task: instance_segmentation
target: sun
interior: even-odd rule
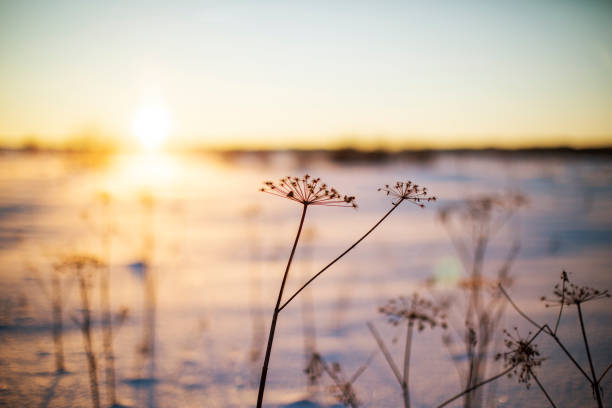
[[[157,104],[149,103],[141,106],[135,113],[132,124],[132,131],[135,137],[137,137],[144,148],[148,150],[155,150],[159,148],[168,135],[170,128],[170,119],[167,111],[162,104]]]

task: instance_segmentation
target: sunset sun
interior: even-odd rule
[[[138,109],[134,115],[132,123],[132,131],[135,137],[137,137],[143,147],[149,150],[154,150],[160,147],[163,142],[167,137],[170,129],[170,120],[168,112],[162,104],[145,104]]]

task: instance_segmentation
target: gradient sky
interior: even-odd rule
[[[0,136],[7,140],[35,134],[50,141],[92,129],[129,140],[132,121],[140,106],[156,100],[168,109],[173,140],[219,145],[316,145],[330,141],[428,145],[434,147],[473,145],[511,146],[565,144],[575,145],[612,144],[612,1],[533,1],[282,1],[42,1],[2,0],[0,4]]]

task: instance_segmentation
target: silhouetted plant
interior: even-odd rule
[[[495,360],[504,359],[505,370],[487,379],[474,384],[440,404],[436,408],[441,408],[462,397],[471,393],[479,388],[496,380],[504,376],[512,377],[513,374],[517,376],[519,383],[525,383],[529,389],[529,382],[532,377],[535,380],[553,407],[556,407],[547,393],[533,372],[532,368],[541,365],[542,359],[537,349],[537,345],[533,344],[534,340],[542,333],[543,329],[540,329],[532,336],[528,338],[522,338],[518,333],[516,338],[510,335],[508,331],[504,329],[504,334],[506,335],[505,344],[511,351],[496,354]]]
[[[326,206],[357,207],[354,196],[342,195],[335,189],[321,182],[319,178],[313,178],[307,174],[303,177],[284,177],[277,183],[266,181],[260,191],[291,200],[302,205],[302,213],[297,232],[282,280],[273,314],[265,357],[263,363],[258,394],[257,407],[262,408],[268,367],[278,316],[281,311],[303,290],[314,280],[354,248],[382,223],[404,200],[420,205],[426,202],[435,200],[435,197],[428,196],[426,189],[410,183],[397,182],[394,189],[386,186],[382,189],[396,199],[391,209],[361,237],[348,248],[318,272],[290,296],[285,302],[281,304],[284,289],[293,258],[300,236],[308,207],[312,205]]]
[[[584,324],[584,319],[581,305],[586,302],[610,297],[608,290],[602,290],[596,289],[586,286],[580,286],[570,283],[567,272],[563,271],[561,274],[561,283],[554,286],[552,298],[542,297],[541,300],[545,302],[545,307],[559,306],[559,312],[553,329],[547,324],[541,325],[537,323],[520,309],[512,299],[504,288],[500,284],[500,290],[519,314],[538,329],[552,338],[573,364],[582,374],[592,387],[593,395],[597,402],[598,407],[602,408],[603,404],[601,382],[605,376],[612,367],[610,363],[600,376],[596,374]],[[570,306],[575,305],[578,311],[578,319],[590,369],[590,375],[586,372],[569,351],[557,334],[563,311],[565,306]]]
[[[406,322],[406,337],[404,351],[403,370],[400,372],[382,338],[373,325],[368,322],[367,324],[386,360],[401,388],[405,408],[410,408],[409,376],[410,372],[410,357],[412,349],[412,344],[413,330],[416,326],[417,331],[422,331],[428,327],[432,329],[439,326],[446,330],[447,324],[445,315],[440,308],[430,301],[422,298],[415,292],[411,297],[407,297],[401,296],[396,299],[392,299],[384,306],[379,308],[379,312],[385,315],[390,323],[395,327]]]
[[[524,338],[520,336],[517,328],[515,327],[516,338],[509,331],[504,329],[505,338],[504,342],[509,351],[496,354],[496,360],[503,359],[505,368],[512,367],[512,372],[507,374],[509,378],[516,377],[519,383],[525,384],[526,388],[529,389],[531,385],[531,378],[535,381],[550,403],[554,408],[556,406],[533,370],[533,368],[541,365],[544,360],[540,355],[537,344],[533,343],[533,337],[529,338],[533,334],[529,331],[528,338]]]

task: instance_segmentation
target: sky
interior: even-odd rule
[[[612,2],[548,0],[514,1],[201,1],[43,1],[0,0],[0,140],[11,141],[34,136],[44,141],[60,141],[73,135],[91,133],[128,141],[135,138],[134,121],[167,131],[167,143],[239,147],[321,147],[344,144],[414,147],[509,147],[567,145],[580,147],[612,144]]]

